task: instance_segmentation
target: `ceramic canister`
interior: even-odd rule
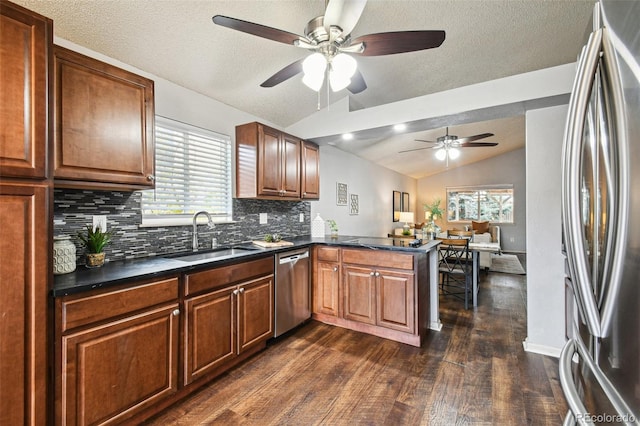
[[[55,236],[53,246],[53,271],[56,275],[69,273],[72,272],[76,269],[76,248],[69,236],[63,235],[59,236]]]

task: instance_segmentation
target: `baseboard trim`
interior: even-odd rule
[[[526,338],[523,342],[523,347],[526,352],[536,353],[557,358],[559,358],[562,349],[545,345],[533,344],[529,343]]]

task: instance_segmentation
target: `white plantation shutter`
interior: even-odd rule
[[[155,129],[155,144],[156,178],[155,191],[143,191],[142,202],[143,220],[168,219],[191,217],[196,211],[205,210],[220,221],[231,220],[232,215],[231,198],[231,142],[229,137],[162,117],[156,116]]]

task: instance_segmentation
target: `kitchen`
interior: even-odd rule
[[[393,190],[400,190],[414,194],[421,194],[414,180],[371,165],[359,158],[350,156],[330,147],[323,147],[320,175],[330,177],[321,186],[320,202],[311,202],[310,207],[304,207],[302,212],[309,221],[316,212],[333,216],[342,213],[338,220],[342,228],[355,235],[385,235],[389,230],[388,209],[379,209],[379,205],[391,205],[390,197]],[[226,106],[198,94],[191,92],[160,78],[152,78],[155,82],[156,114],[194,122],[193,117],[197,117],[196,124],[205,122],[209,126],[232,136],[234,125],[257,120],[255,116]],[[528,342],[530,347],[539,352],[559,350],[564,340],[562,327],[558,326],[563,320],[563,303],[558,301],[550,316],[546,309],[536,309],[536,303],[547,303],[548,294],[558,290],[541,286],[536,289],[530,288]],[[545,150],[536,157],[527,156],[527,162],[533,159],[546,166],[546,156],[552,157],[555,151],[557,158],[560,143],[552,143],[562,138],[566,110],[561,105],[527,112],[528,127],[532,129],[528,139],[534,141],[537,137],[544,146],[552,145],[554,150]],[[334,186],[336,181],[347,181],[352,188],[360,193],[362,213],[352,218],[330,205],[335,204]],[[547,240],[557,240],[559,245],[560,224],[546,211],[537,218],[535,214],[527,214],[528,227],[535,225],[537,219],[547,235],[539,235]],[[555,269],[549,267],[542,254],[540,258],[540,276],[527,278],[540,282],[561,282],[563,274],[561,260],[552,259]],[[567,92],[567,80],[572,78],[573,71],[572,67],[556,70],[561,77],[556,93],[549,89],[546,93],[549,97]],[[125,68],[131,68],[80,46],[63,40],[55,41],[72,49]],[[276,220],[280,215],[286,220],[297,219],[300,211],[279,213],[276,207]],[[249,219],[255,221],[252,225],[259,229],[258,214],[263,206],[258,204],[253,212],[254,216]],[[552,188],[551,192],[557,194],[552,182],[539,183],[536,190],[544,192],[546,185]],[[528,236],[527,249],[528,253],[536,252],[535,242],[530,241],[532,236]],[[418,205],[431,199],[430,195],[426,194],[414,201]],[[338,115],[343,105],[332,106],[329,114]],[[538,300],[533,292],[539,290],[542,297]],[[62,189],[52,198],[59,201]],[[527,164],[527,169],[538,168],[536,164]],[[373,197],[370,192],[385,194]],[[375,184],[371,185],[371,176],[375,176]],[[296,135],[295,127],[288,131]],[[550,127],[548,123],[554,123],[556,129]],[[103,214],[110,215],[111,211],[107,210]],[[537,270],[533,262],[531,270]],[[536,127],[536,122],[545,124]],[[202,111],[208,111],[205,118]],[[535,247],[529,251],[529,244]],[[545,202],[549,203],[548,194]]]

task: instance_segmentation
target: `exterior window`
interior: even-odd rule
[[[513,223],[513,212],[514,206],[513,185],[496,185],[494,186],[452,188],[447,188],[447,214],[449,222],[490,221],[496,223]]]
[[[164,225],[189,223],[193,214],[198,211],[206,209],[217,222],[231,221],[232,217],[231,150],[231,142],[229,136],[218,134],[208,130],[156,116],[155,127],[155,145],[156,179],[155,190],[143,191],[142,202],[143,225]]]

